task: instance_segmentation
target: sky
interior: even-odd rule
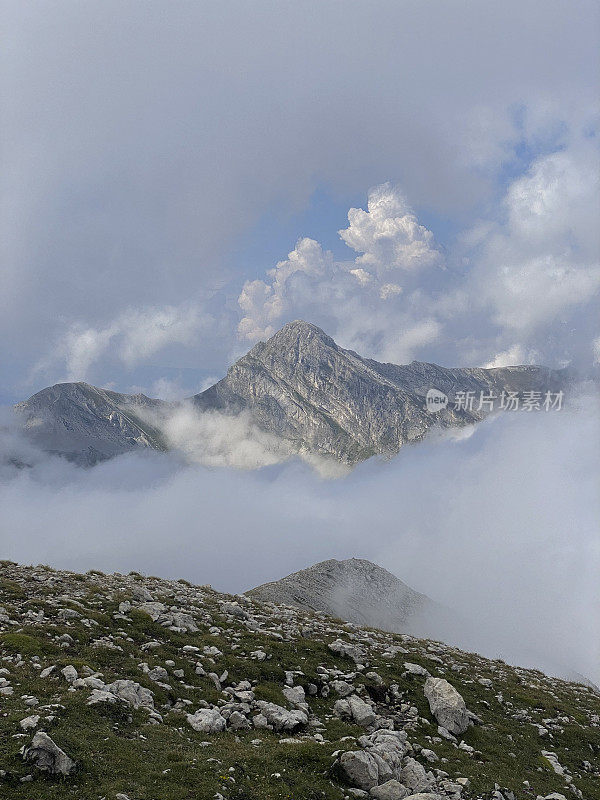
[[[1,56],[2,150],[0,264],[0,403],[14,402],[55,381],[70,380],[170,397],[193,393],[224,373],[230,362],[293,318],[305,318],[360,354],[388,361],[432,360],[449,366],[540,362],[588,367],[599,357],[598,294],[600,283],[598,216],[598,4],[591,2],[355,2],[251,3],[33,2],[1,3],[7,43]]]
[[[5,42],[0,54],[0,406],[7,406],[55,382],[80,379],[102,387],[171,399],[191,395],[223,376],[231,362],[290,320],[301,318],[320,326],[341,345],[386,362],[432,361],[448,366],[497,366],[530,362],[588,370],[600,362],[599,5],[585,0],[523,0],[492,3],[475,0],[186,2],[0,0]],[[173,434],[183,442],[179,455],[127,455],[87,471],[34,451],[9,426],[0,423],[0,454],[25,454],[33,469],[16,470],[0,458],[0,545],[5,558],[77,569],[135,570],[214,584],[235,592],[330,557],[367,557],[480,625],[480,640],[464,645],[556,671],[576,669],[600,682],[598,431],[598,396],[585,396],[562,413],[490,420],[469,435],[405,448],[392,463],[367,462],[347,476],[324,476],[301,462],[269,462],[270,445],[243,418],[225,430],[217,420],[176,419]]]

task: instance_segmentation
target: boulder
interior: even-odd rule
[[[470,720],[464,699],[450,683],[444,679],[428,677],[424,686],[424,693],[429,703],[430,709],[438,724],[451,733],[457,735],[464,733],[469,726]]]
[[[434,777],[432,773],[427,773],[422,765],[413,758],[407,758],[404,766],[400,772],[398,777],[409,790],[413,792],[421,792],[429,790],[435,781]]]
[[[308,723],[308,716],[306,712],[300,709],[290,711],[276,704],[265,701],[257,701],[256,704],[260,710],[262,715],[266,720],[268,725],[271,725],[275,731],[294,731],[299,727]]]
[[[225,730],[226,726],[226,720],[221,714],[218,709],[200,709],[193,714],[188,714],[186,719],[194,730],[205,733],[216,733]]]
[[[305,692],[302,686],[283,686],[283,693],[288,702],[296,706],[304,706],[306,702]]]
[[[111,704],[117,703],[117,697],[109,691],[94,689],[91,693],[86,704],[90,706],[105,702]]]
[[[376,800],[403,800],[408,796],[410,792],[408,788],[395,779],[391,779],[385,783],[375,787],[370,790],[370,796]]]
[[[24,760],[32,764],[39,769],[54,775],[59,775],[68,776],[74,771],[76,764],[46,733],[39,731],[34,736],[30,746],[23,748],[21,752]]]
[[[135,709],[139,708],[154,709],[154,703],[153,696],[151,691],[143,687],[138,683],[131,680],[118,680],[106,686],[106,690],[118,698],[127,703]]]
[[[371,753],[363,751],[346,751],[340,758],[340,766],[345,776],[352,785],[363,790],[369,790],[378,785],[379,781],[379,766],[378,761]]]
[[[430,677],[430,672],[425,668],[420,665],[409,662],[404,662],[404,667],[407,672],[412,675],[426,677]]]
[[[447,800],[437,793],[425,792],[417,792],[419,793],[408,795],[404,800]]]
[[[60,671],[63,676],[67,682],[71,684],[78,678],[78,674],[76,669],[71,665],[67,665]]]
[[[23,731],[30,730],[36,728],[38,724],[40,719],[40,715],[33,715],[25,718],[20,721],[20,726]]]
[[[358,663],[364,662],[366,657],[364,651],[359,647],[343,640],[338,639],[328,645],[330,651],[335,654],[351,658],[353,660]]]
[[[375,720],[377,715],[371,706],[356,695],[351,696],[338,700],[334,705],[333,714],[341,718],[349,718],[358,724],[366,727],[372,724]]]

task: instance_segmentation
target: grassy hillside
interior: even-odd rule
[[[114,799],[120,792],[132,800],[201,800],[218,797],[246,800],[305,800],[368,796],[343,769],[338,758],[342,751],[366,751],[370,745],[357,739],[383,727],[407,732],[408,752],[402,757],[423,764],[432,796],[443,798],[537,798],[556,792],[568,798],[600,799],[600,697],[590,688],[493,661],[434,642],[360,628],[331,618],[217,593],[210,588],[138,575],[78,574],[0,562],[0,795],[20,800]],[[441,735],[423,690],[426,677],[404,663],[423,667],[431,676],[445,678],[460,694],[478,721],[457,737]],[[40,729],[77,764],[68,775],[51,775],[20,754]],[[375,720],[365,725],[341,716],[336,702],[349,693],[367,704]],[[226,729],[216,733],[195,731],[188,717],[200,708],[218,708]],[[285,731],[263,727],[269,715],[261,701],[268,701],[306,720]],[[133,702],[115,681],[129,681],[145,704]],[[344,655],[339,640],[359,651]]]

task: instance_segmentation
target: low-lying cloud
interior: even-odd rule
[[[26,563],[45,563],[74,570],[137,571],[213,584],[216,588],[236,593],[327,558],[363,557],[380,564],[411,585],[475,624],[447,634],[457,642],[487,654],[565,674],[576,670],[599,682],[600,644],[600,490],[598,486],[600,416],[597,395],[582,397],[577,406],[554,413],[506,414],[452,439],[434,439],[406,448],[391,462],[368,461],[341,479],[325,480],[298,459],[252,471],[190,464],[178,457],[149,453],[127,455],[85,471],[62,460],[26,453],[19,459],[19,440],[11,433],[2,444],[5,464],[0,488],[2,556]],[[19,460],[35,466],[19,469]]]

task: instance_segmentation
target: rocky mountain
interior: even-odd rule
[[[291,452],[325,457],[352,464],[375,455],[391,456],[406,443],[420,441],[433,426],[447,428],[479,422],[488,412],[487,406],[478,409],[480,392],[500,396],[501,392],[556,391],[565,384],[566,373],[535,366],[519,366],[494,369],[468,368],[450,369],[417,361],[403,366],[379,363],[340,347],[318,327],[300,320],[287,324],[268,341],[259,343],[229,369],[226,376],[212,387],[186,401],[197,411],[233,416],[245,413],[258,428],[283,442]],[[161,420],[178,406],[138,395],[123,395],[79,383],[64,383],[46,389],[16,406],[28,432],[43,448],[87,464],[137,448],[163,449],[168,445],[161,433]],[[448,406],[433,414],[426,409],[425,398],[429,389],[436,389],[451,398]],[[453,400],[460,391],[473,393],[473,407],[455,408]]]
[[[91,465],[116,455],[140,448],[165,449],[164,441],[159,430],[142,419],[139,411],[168,406],[160,401],[151,399],[142,394],[126,395],[98,388],[85,383],[63,383],[45,389],[14,407],[29,438],[38,446],[50,453],[64,455],[82,465]]]
[[[255,596],[221,594],[210,587],[130,573],[108,575],[93,570],[83,575],[43,566],[25,567],[3,560],[0,569],[0,796],[18,800],[214,800],[349,800],[355,798],[386,800],[589,800],[600,797],[600,696],[591,688],[477,656],[440,643],[363,627],[292,606],[259,601]]]
[[[480,421],[486,412],[476,408],[455,410],[453,404],[433,415],[425,407],[427,390],[434,388],[446,394],[452,400],[458,391],[492,393],[555,390],[565,381],[562,373],[535,366],[521,366],[492,369],[471,368],[449,369],[432,364],[417,362],[401,366],[364,359],[352,351],[341,348],[317,326],[299,320],[287,324],[266,343],[261,342],[230,368],[225,378],[192,399],[197,407],[233,413],[248,410],[261,427],[291,442],[297,451],[329,456],[352,464],[374,455],[393,455],[406,443],[421,440],[434,424],[443,427],[459,426]]]
[[[258,600],[295,606],[310,611],[320,611],[353,623],[398,632],[409,632],[423,635],[426,626],[430,629],[436,617],[444,616],[444,610],[426,596],[412,589],[387,570],[367,560],[354,558],[341,561],[333,559],[321,562],[276,581],[264,584],[249,591],[248,595]]]

